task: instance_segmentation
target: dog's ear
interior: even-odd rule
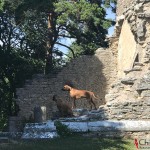
[[[66,85],[67,85],[74,88],[74,84],[70,81],[67,81],[63,84]]]
[[[65,89],[63,88],[60,90],[65,91]]]

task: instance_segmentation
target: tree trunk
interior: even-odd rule
[[[53,30],[52,25],[53,17],[52,13],[49,13],[48,16],[48,35],[47,48],[46,61],[45,74],[46,74],[50,73],[53,69],[53,56],[52,58],[53,50],[52,44],[53,40]]]

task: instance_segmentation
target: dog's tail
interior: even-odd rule
[[[98,99],[102,100],[102,99],[96,96],[95,96],[94,92],[92,96],[94,97],[92,98],[94,98],[98,100]]]

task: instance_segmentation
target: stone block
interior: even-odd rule
[[[148,73],[144,75],[142,79],[141,79],[139,83],[137,83],[136,89],[137,91],[150,90],[150,72],[148,72]]]
[[[121,79],[121,83],[129,85],[128,84],[130,85],[131,83],[131,85],[135,83],[134,82],[137,80],[134,78],[129,77],[127,78]]]
[[[133,121],[128,120],[116,121],[111,120],[113,121],[104,121],[90,122],[88,123],[89,129],[89,131],[116,131],[114,130],[121,131],[150,131],[150,121],[137,121],[131,120]]]
[[[145,33],[145,21],[141,21],[137,26],[137,34],[138,38],[140,38],[144,37]]]
[[[38,133],[34,132],[36,133],[23,133],[22,137],[20,138],[25,139],[52,139],[58,137],[58,136],[57,132],[40,132],[42,133],[36,132]]]
[[[144,97],[150,97],[150,90],[144,90],[146,91],[142,91],[141,96]]]
[[[58,137],[58,135],[56,131],[56,128],[53,121],[49,120],[49,121],[42,123],[30,123],[26,124],[25,128],[24,129],[23,136],[22,134],[22,139],[48,139]]]
[[[38,123],[43,122],[47,121],[46,120],[46,107],[44,106],[37,106],[39,107],[35,107],[34,110],[34,121]]]

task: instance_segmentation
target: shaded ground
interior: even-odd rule
[[[0,143],[0,150],[49,150],[47,149],[56,150],[135,150],[135,147],[133,143],[133,140],[123,139],[119,139],[101,138],[90,138],[78,136],[72,136],[74,137],[57,138],[57,139],[42,141],[27,141],[11,142],[8,144],[4,144]]]

